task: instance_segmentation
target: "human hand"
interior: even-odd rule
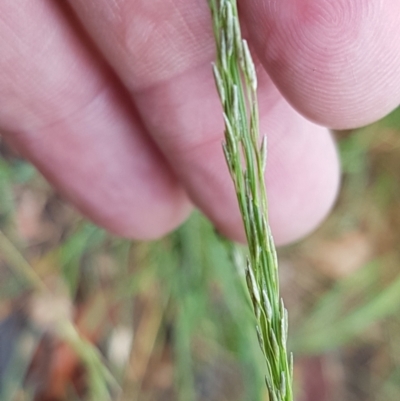
[[[69,0],[70,8],[62,1],[2,0],[0,7],[0,129],[5,132],[5,138],[33,163],[76,207],[96,222],[121,235],[143,239],[157,237],[173,229],[187,217],[194,203],[214,222],[220,231],[234,239],[244,240],[240,217],[221,147],[223,124],[220,107],[211,72],[214,48],[207,0]],[[339,180],[339,168],[334,143],[327,129],[322,127],[348,128],[366,124],[380,118],[398,105],[400,97],[400,3],[396,0],[377,1],[367,0],[279,0],[249,0],[239,2],[244,28],[259,60],[259,98],[262,134],[268,134],[269,154],[266,176],[272,229],[277,243],[282,244],[297,239],[312,230],[327,214],[336,196]]]

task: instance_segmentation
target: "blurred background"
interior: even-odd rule
[[[113,237],[86,221],[65,204],[33,168],[1,141],[0,151],[0,401],[100,401],[104,400],[175,401],[267,401],[263,375],[264,368],[255,333],[253,319],[243,280],[241,253],[236,253],[234,262],[228,245],[216,235],[212,226],[198,213],[172,235],[154,243],[134,243]],[[279,250],[281,289],[290,317],[290,349],[295,353],[295,392],[297,401],[398,401],[400,392],[400,180],[400,109],[378,123],[355,131],[336,133],[343,166],[343,186],[334,211],[320,229],[301,243]]]

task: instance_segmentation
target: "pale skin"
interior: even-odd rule
[[[240,218],[221,148],[223,125],[219,103],[211,72],[214,48],[207,0],[2,0],[0,4],[0,127],[5,139],[36,165],[49,181],[81,211],[97,223],[120,235],[138,239],[156,238],[176,228],[187,218],[194,205],[200,208],[224,234],[235,240],[244,240]],[[311,232],[330,211],[338,190],[340,171],[334,142],[327,128],[352,128],[373,122],[393,110],[400,102],[400,2],[395,0],[240,0],[239,6],[245,34],[258,61],[261,133],[269,136],[269,157],[266,176],[273,233],[279,245],[290,242]]]

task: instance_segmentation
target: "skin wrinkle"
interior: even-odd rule
[[[93,133],[89,132],[85,135],[84,131],[80,136],[71,135],[74,123],[65,130],[58,130],[59,126],[67,124],[63,119],[48,126],[43,126],[40,131],[40,135],[29,135],[28,133],[29,138],[26,142],[39,150],[34,153],[39,153],[40,149],[51,150],[55,155],[63,154],[64,164],[74,166],[76,154],[84,150],[86,141],[86,135],[93,136]],[[126,157],[126,148],[134,148],[138,151],[136,157],[132,158],[130,164],[135,165],[135,170],[141,173],[143,183],[152,176],[151,172],[157,166],[149,155],[145,140],[139,139],[130,135],[126,135],[125,140],[125,146],[110,146],[110,144],[100,140],[93,142],[92,146],[90,150],[98,155],[102,158],[113,160],[118,160]],[[113,95],[109,90],[103,92],[84,107],[76,112],[73,121],[77,121],[84,120],[88,125],[97,123],[90,117],[98,110],[106,110],[102,113],[105,123],[112,120],[114,111],[107,110],[105,106]],[[101,160],[88,157],[82,160],[79,169],[83,171],[90,171],[87,184],[83,187],[89,187],[92,182],[102,185],[106,184],[108,180],[95,179],[107,176],[115,176],[120,170],[117,164],[105,164],[101,166]],[[136,191],[120,182],[114,183],[110,180],[112,186],[117,184],[121,186],[120,190],[113,192],[108,183],[104,190],[104,195],[111,196],[121,196],[123,192]],[[153,192],[156,197],[162,197],[162,186],[149,187]],[[128,133],[130,129],[129,125],[120,122],[120,129]],[[98,135],[112,137],[113,133],[98,130]],[[71,181],[74,181],[74,174],[65,170],[65,173],[71,174]],[[71,150],[64,154],[61,152],[65,147]],[[18,133],[18,135],[24,135],[26,140],[27,134]],[[54,140],[54,136],[57,136],[57,141]],[[49,143],[52,144],[50,149]],[[92,173],[95,172],[96,176]]]
[[[191,26],[187,20],[186,20],[184,12],[181,10],[175,2],[172,2],[172,6],[177,14],[180,16],[179,23],[183,25],[185,28],[185,32],[189,35],[191,39],[190,42],[193,43],[197,42],[198,39],[194,33]],[[173,33],[174,31],[175,30],[170,31]]]
[[[97,91],[93,93],[91,98],[83,99],[81,104],[75,104],[74,109],[63,115],[56,117],[54,113],[46,113],[46,115],[40,119],[41,124],[35,125],[30,124],[28,127],[19,128],[19,135],[23,134],[25,136],[33,140],[40,137],[41,140],[46,140],[45,133],[48,132],[48,135],[53,135],[52,132],[58,125],[66,122],[67,121],[73,121],[82,114],[99,100],[106,97],[110,92],[110,88],[104,83]],[[54,102],[58,102],[58,96],[55,96]],[[84,136],[85,132],[82,132],[80,136]],[[49,102],[53,101],[50,97]]]
[[[19,75],[14,72],[10,72],[10,76],[14,75],[14,80],[5,83],[0,80],[0,86],[6,106],[1,108],[0,113],[3,127],[9,131],[13,131],[17,129],[27,131],[39,130],[44,125],[50,125],[55,122],[73,117],[80,109],[89,103],[104,90],[106,83],[90,77],[87,82],[93,81],[93,86],[90,91],[85,90],[85,98],[82,98],[80,91],[71,86],[71,82],[60,73],[58,77],[50,75],[47,71],[34,67],[32,63],[28,70],[18,69]],[[65,103],[60,104],[60,99],[68,98],[67,93],[73,93],[74,100],[69,103],[67,108]],[[23,87],[18,83],[22,81],[28,81],[27,85]],[[24,124],[21,126],[20,114],[24,116]],[[41,87],[41,94],[37,96],[39,87]],[[57,67],[56,63],[51,70],[54,71]],[[38,97],[43,100],[38,102]],[[47,86],[50,90],[45,90]],[[54,90],[55,86],[58,90]]]
[[[14,134],[20,136],[18,137],[24,136],[28,140],[36,140],[34,139],[46,140],[46,131],[51,136],[54,129],[59,125],[69,120],[71,121],[80,115],[85,112],[85,109],[90,109],[92,105],[96,103],[101,97],[105,97],[105,93],[110,89],[104,84],[102,88],[99,88],[98,92],[93,95],[93,98],[89,99],[82,104],[77,105],[75,109],[70,112],[69,114],[53,119],[50,117],[54,114],[49,114],[49,118],[41,118],[42,123],[41,125],[33,126],[31,123],[27,128],[23,127],[18,129],[18,133]]]

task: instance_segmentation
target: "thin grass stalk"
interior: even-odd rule
[[[257,80],[255,68],[247,42],[242,37],[239,22],[236,0],[208,0],[212,16],[217,55],[217,59],[213,66],[214,77],[222,105],[225,124],[223,151],[234,185],[248,243],[248,255],[246,271],[246,280],[256,319],[256,330],[259,342],[266,361],[266,383],[270,401],[292,401],[293,357],[287,350],[288,316],[279,292],[279,284],[277,255],[268,221],[268,205],[264,177],[267,160],[267,142],[264,136],[260,141],[257,96]]]
[[[89,381],[88,391],[90,400],[103,401],[107,401],[111,399],[109,388],[119,390],[119,386],[116,380],[103,361],[98,349],[81,335],[74,324],[67,318],[60,316],[55,322],[55,327],[61,339],[65,340],[76,352],[86,367]],[[12,269],[28,283],[34,291],[47,297],[52,297],[52,293],[39,276],[13,243],[8,238],[0,229],[0,251]]]

